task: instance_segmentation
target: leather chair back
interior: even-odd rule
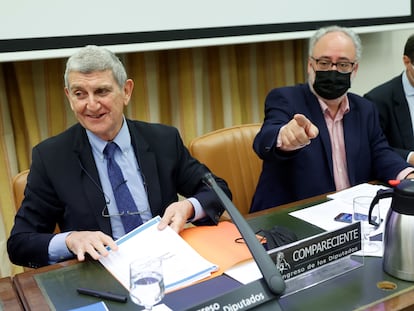
[[[22,171],[13,177],[12,184],[16,213],[20,207],[24,197],[24,192],[27,182],[27,177],[29,173],[29,169]],[[56,233],[60,232],[58,225],[57,224],[54,232]]]
[[[239,210],[242,215],[248,214],[251,203],[262,167],[262,160],[257,156],[252,147],[254,138],[261,127],[259,122],[254,124],[244,124],[221,129],[203,135],[192,140],[189,145],[189,150],[191,155],[207,166],[215,175],[224,179],[228,184],[233,195],[233,203]]]
[[[15,203],[15,207],[16,211],[19,209],[24,197],[24,191],[26,186],[27,180],[27,176],[29,172],[29,169],[22,171],[15,176],[14,177],[12,181],[14,199]]]

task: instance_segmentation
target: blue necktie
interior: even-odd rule
[[[106,146],[103,152],[107,158],[107,167],[109,179],[111,184],[116,202],[123,225],[126,233],[127,233],[143,223],[131,194],[122,173],[121,169],[114,159],[114,154],[116,149],[120,147],[115,143],[111,142],[106,145]]]

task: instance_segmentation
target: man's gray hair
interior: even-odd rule
[[[64,74],[65,87],[69,87],[68,76],[70,72],[74,71],[84,73],[91,73],[97,71],[103,71],[108,70],[112,71],[114,78],[119,86],[123,87],[127,79],[126,71],[123,65],[117,56],[112,52],[104,48],[93,45],[89,45],[82,48],[74,54],[67,60],[65,73]]]
[[[358,61],[361,59],[362,53],[362,44],[359,36],[352,30],[348,28],[338,26],[334,25],[335,26],[330,26],[321,28],[315,32],[315,34],[310,38],[309,45],[309,56],[312,56],[313,50],[316,44],[319,40],[322,37],[328,33],[333,32],[341,32],[350,37],[354,44],[356,53],[356,60],[354,61]]]

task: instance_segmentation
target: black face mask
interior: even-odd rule
[[[330,70],[328,71],[315,71],[315,80],[313,84],[313,87],[316,93],[323,98],[328,100],[335,99],[340,97],[350,88],[351,84],[350,80],[351,72],[347,73],[341,73],[335,70]]]

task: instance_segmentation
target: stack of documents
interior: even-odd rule
[[[218,266],[210,262],[204,258],[191,247],[184,239],[168,226],[162,231],[158,230],[157,226],[161,218],[157,216],[135,229],[116,241],[118,247],[118,251],[110,251],[109,256],[98,259],[104,266],[125,288],[129,290],[129,264],[136,258],[148,256],[163,258],[163,265],[164,283],[166,292],[174,290],[210,276],[212,272],[217,270]]]

